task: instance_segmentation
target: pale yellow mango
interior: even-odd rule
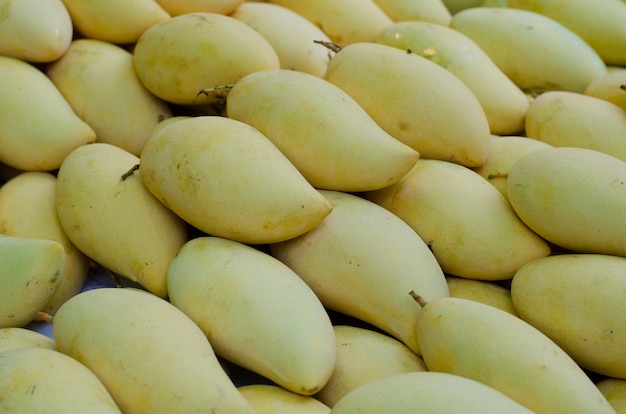
[[[497,189],[471,169],[447,161],[420,159],[409,173],[396,183],[382,189],[365,193],[364,197],[385,208],[405,221],[421,238],[427,244],[445,273],[477,280],[509,280],[522,265],[537,258],[549,255],[551,250],[548,244],[525,225]]]
[[[422,359],[405,345],[398,340],[380,332],[367,328],[348,325],[335,325],[334,329],[336,341],[337,357],[334,371],[327,384],[314,396],[331,408],[345,395],[354,389],[363,384],[404,372],[426,371],[427,369]]]
[[[419,158],[419,153],[383,130],[352,97],[335,85],[314,75],[284,69],[257,72],[246,76],[237,82],[228,94],[226,109],[228,117],[245,123],[257,129],[276,145],[314,188],[351,192],[373,190],[388,186],[400,179],[413,167]]]
[[[91,259],[113,272],[140,284],[160,297],[167,297],[166,273],[170,262],[187,239],[186,223],[163,205],[144,186],[140,172],[136,172],[125,179],[121,177],[139,163],[139,158],[120,148],[106,143],[96,143],[76,149],[68,156],[58,172],[56,190],[56,209],[62,227],[73,244]]]
[[[115,145],[135,155],[139,155],[153,128],[161,121],[172,116],[171,110],[166,103],[149,92],[140,81],[135,72],[132,54],[121,47],[108,42],[92,39],[79,39],[72,42],[64,56],[47,67],[45,72],[66,99],[76,114],[95,130],[98,142]]]
[[[511,287],[512,301],[521,318],[543,332],[562,348],[582,367],[599,374],[617,378],[626,379],[626,361],[623,356],[626,345],[626,333],[622,328],[626,323],[626,304],[622,293],[626,290],[626,258],[617,256],[590,254],[563,254],[536,260],[523,266],[512,279]]]
[[[75,31],[84,37],[106,41],[118,44],[128,44],[136,42],[145,30],[158,23],[169,19],[170,15],[154,0],[111,0],[104,2],[96,0],[62,0],[71,16]]]
[[[54,350],[35,347],[13,349],[0,353],[0,395],[2,395],[2,408],[4,413],[53,413],[82,414],[86,412],[96,414],[122,414],[110,394],[96,375],[85,366],[73,358]]]
[[[38,239],[4,235],[0,235],[0,328],[9,327],[23,327],[33,320],[38,312],[43,310],[56,292],[63,278],[66,255],[62,244],[56,240]]]
[[[314,41],[326,41],[330,42],[330,38],[317,26],[312,22],[289,8],[269,3],[245,2],[229,15],[247,24],[261,34],[272,46],[278,56],[281,68],[303,72],[320,77],[324,75],[330,58],[327,50]]]
[[[80,293],[63,304],[53,319],[53,332],[59,351],[76,359],[92,371],[105,386],[124,414],[190,413],[195,412],[253,414],[254,410],[238,391],[220,364],[210,344],[198,326],[174,305],[148,292],[133,288],[101,288]]]
[[[518,133],[524,130],[524,120],[529,104],[529,100],[525,93],[509,79],[482,49],[472,39],[458,31],[442,25],[423,21],[402,21],[389,26],[380,33],[375,42],[395,47],[404,50],[409,50],[438,64],[456,76],[475,94],[481,105],[488,120],[491,133],[500,135]]]
[[[330,203],[333,210],[319,225],[302,235],[270,246],[271,253],[297,273],[315,292],[325,307],[371,324],[401,341],[419,355],[419,346],[415,332],[415,321],[419,311],[407,293],[412,289],[424,292],[425,297],[432,299],[449,295],[444,275],[439,264],[432,253],[411,227],[397,216],[372,202],[348,193],[324,190],[319,191]]]
[[[626,68],[620,67],[609,71],[603,76],[592,81],[587,87],[584,92],[585,95],[591,96],[605,100],[614,104],[626,111]]]
[[[186,243],[172,261],[168,271],[168,290],[170,302],[180,309],[202,329],[217,355],[269,379],[278,385],[292,392],[304,395],[314,394],[325,385],[333,371],[336,359],[335,337],[330,319],[319,299],[303,280],[287,266],[270,255],[247,245],[230,240],[216,237],[197,237]]]
[[[21,327],[5,327],[0,329],[0,353],[14,348],[35,347],[39,347],[52,350],[56,350],[56,342],[51,338],[43,334],[33,330]]]
[[[141,155],[141,177],[146,187],[165,205],[187,222],[208,234],[246,243],[261,244],[280,241],[295,237],[308,231],[318,225],[331,211],[330,203],[311,186],[296,168],[267,137],[252,127],[242,122],[220,116],[200,116],[175,122],[161,130],[150,138]]]
[[[302,414],[326,414],[330,413],[331,408],[311,396],[297,394],[275,385],[269,384],[249,384],[238,387],[238,389],[254,408],[257,414],[291,414],[295,413]]]
[[[446,160],[473,167],[483,164],[488,154],[490,133],[488,121],[480,103],[475,95],[460,79],[439,65],[422,56],[382,44],[369,42],[349,45],[335,54],[329,64],[325,79],[338,86],[354,98],[382,128],[397,139],[418,151],[423,158]]]
[[[580,93],[561,91],[550,91],[539,95],[530,106],[526,118],[526,136],[549,144],[555,147],[576,147],[590,149],[606,153],[626,162],[626,111],[614,104],[605,100]]]
[[[614,414],[613,409],[588,376],[566,352],[540,331],[520,318],[490,305],[463,298],[447,297],[428,302],[420,311],[417,321],[417,331],[424,361],[430,371],[444,372],[475,380],[497,390],[538,414],[570,413],[575,414],[601,413]]]
[[[71,18],[62,0],[22,0],[18,1],[6,0],[0,0],[0,55],[17,58],[30,62],[51,62],[61,57],[69,47],[73,34],[73,27]]]
[[[424,0],[420,1],[406,0],[374,0],[377,5],[395,22],[404,21],[425,21],[445,26],[449,25],[451,18],[451,13],[445,5],[442,0]]]
[[[196,12],[177,16],[152,26],[141,35],[134,48],[134,62],[137,75],[146,88],[159,98],[172,103],[184,105],[197,105],[218,102],[223,97],[198,94],[201,89],[230,84],[238,80],[245,75],[260,70],[280,68],[280,62],[275,50],[263,36],[245,23],[232,17],[216,13]]]
[[[465,9],[481,6],[484,0],[442,0],[442,1],[446,7],[450,12],[453,15]]]
[[[0,233],[12,236],[56,240],[62,244],[66,255],[63,277],[56,291],[45,308],[41,310],[53,315],[62,303],[79,292],[84,285],[89,269],[89,258],[72,243],[63,229],[59,220],[56,207],[56,178],[53,174],[45,172],[25,172],[7,181],[0,189]]]
[[[474,7],[461,11],[453,16],[450,27],[461,32],[475,41],[491,58],[498,67],[518,86],[523,89],[554,90],[563,90],[575,92],[582,92],[590,82],[606,73],[606,65],[596,51],[578,35],[555,20],[535,12],[504,7]]]
[[[607,64],[626,65],[626,49],[624,45],[626,41],[626,6],[623,2],[612,0],[597,0],[593,1],[583,0],[507,0],[507,7],[537,12],[558,22],[577,34],[593,48]]]
[[[92,128],[78,117],[60,92],[48,77],[33,65],[15,58],[0,56],[0,162],[20,170],[29,171],[49,171],[57,169],[68,154],[78,147],[96,141],[96,135]]]
[[[445,373],[424,371],[398,374],[361,385],[343,398],[332,408],[331,414],[345,414],[358,413],[365,414],[396,413],[408,414],[418,412],[422,414],[486,414],[491,413],[532,414],[530,410],[498,391],[477,381],[455,375]]]
[[[177,16],[183,14],[197,12],[206,12],[223,14],[228,15],[235,11],[238,6],[245,2],[243,0],[156,0],[156,2],[172,16]]]
[[[532,151],[553,147],[550,144],[534,139],[523,136],[491,136],[491,146],[488,158],[482,166],[472,169],[491,183],[508,200],[508,195],[506,190],[506,186],[508,174],[513,164],[523,156]]]
[[[352,43],[372,40],[380,30],[394,21],[384,13],[374,0],[344,0],[340,1],[330,0],[269,0],[269,3],[280,5],[290,9],[306,18],[325,32],[332,42],[340,46],[345,46]]]
[[[507,191],[510,203],[517,214],[526,225],[543,238],[556,245],[575,252],[608,254],[622,256],[626,256],[626,222],[622,219],[626,214],[626,162],[604,153],[584,148],[559,147],[534,151],[524,156],[513,165],[507,179]]]
[[[596,383],[596,385],[612,406],[617,414],[626,414],[626,380],[622,379],[617,379],[608,377],[603,379]]]
[[[492,282],[476,280],[447,275],[446,278],[451,298],[455,297],[468,299],[487,304],[512,314],[518,316],[517,312],[512,301],[510,289]]]

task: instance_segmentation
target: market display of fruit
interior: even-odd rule
[[[0,0],[0,413],[255,414],[457,413],[626,414],[626,0],[45,0]]]

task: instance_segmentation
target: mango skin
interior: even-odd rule
[[[519,316],[514,306],[512,301],[510,289],[492,282],[476,280],[447,275],[446,278],[451,297],[456,297],[468,299],[487,304],[517,316]]]
[[[626,85],[626,70],[622,67],[616,67],[605,75],[592,81],[587,87],[584,92],[585,95],[591,96],[605,100],[614,104],[626,111],[626,90],[622,88],[622,85]]]
[[[548,336],[569,354],[580,366],[599,374],[616,378],[626,379],[626,362],[623,357],[626,346],[626,333],[620,328],[626,325],[626,306],[623,299],[623,293],[626,289],[626,258],[617,256],[590,254],[563,254],[535,260],[523,266],[512,279],[511,288],[512,301],[521,318],[534,326]]]
[[[297,394],[276,385],[270,384],[247,384],[237,388],[240,392],[250,403],[255,409],[257,414],[290,414],[294,413],[303,414],[326,414],[330,413],[330,408],[318,400],[311,396]]]
[[[507,193],[512,207],[524,223],[542,238],[562,248],[575,252],[608,254],[626,257],[626,222],[622,219],[626,214],[626,162],[604,153],[590,149],[566,147],[558,147],[534,151],[524,156],[512,166],[507,179]]]
[[[626,413],[626,380],[607,377],[596,383],[596,385],[606,398],[615,410],[617,414],[622,414]]]

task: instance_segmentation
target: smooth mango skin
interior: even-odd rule
[[[0,353],[16,348],[37,347],[53,350],[57,350],[55,340],[43,334],[33,330],[21,327],[5,327],[0,329]]]
[[[604,153],[584,148],[559,147],[534,151],[524,156],[512,166],[507,179],[507,191],[511,205],[523,222],[542,238],[558,246],[575,252],[608,254],[626,257],[626,224],[623,219],[626,212],[626,162]]]
[[[324,31],[309,20],[289,8],[270,3],[256,2],[244,2],[230,14],[230,16],[247,24],[261,34],[272,46],[279,58],[280,68],[299,71],[320,77],[324,75],[330,58],[327,50],[313,41],[331,41]]]
[[[626,315],[623,294],[626,289],[626,258],[615,256],[591,254],[563,254],[536,260],[523,266],[512,279],[511,288],[512,301],[521,318],[537,328],[549,337],[563,349],[581,366],[596,373],[617,378],[626,379],[626,361],[623,356],[626,345],[626,333],[622,328],[626,323]]]
[[[409,173],[396,183],[382,189],[365,193],[364,197],[388,210],[406,222],[430,248],[445,273],[477,280],[509,280],[522,265],[537,258],[549,255],[551,250],[548,244],[525,225],[497,189],[475,172],[470,169],[455,163],[438,160],[420,159]]]
[[[383,130],[352,97],[335,85],[321,78],[300,72],[282,69],[257,72],[246,76],[237,82],[228,94],[226,106],[227,116],[250,125],[258,130],[273,142],[315,188],[349,192],[354,192],[378,189],[392,184],[404,176],[415,164],[419,158],[419,153]]]
[[[270,255],[242,243],[216,237],[197,237],[186,243],[172,261],[168,271],[168,289],[170,302],[180,309],[202,329],[218,355],[238,365],[261,375],[288,390],[303,395],[313,394],[323,387],[332,373],[336,359],[335,337],[329,317],[320,301],[304,281],[288,267]]]
[[[569,413],[614,413],[612,408],[587,375],[566,352],[540,331],[520,318],[490,305],[463,298],[447,297],[428,302],[419,313],[417,321],[417,331],[424,361],[430,371],[449,373],[478,381],[499,391],[538,414]]]
[[[190,224],[208,234],[251,244],[261,244],[281,241],[303,234],[319,224],[331,211],[330,203],[310,185],[295,167],[267,137],[249,125],[233,119],[217,116],[199,116],[193,118],[180,120],[162,129],[150,138],[141,154],[141,176],[146,187],[165,205]]]
[[[449,295],[443,271],[428,247],[410,227],[396,215],[368,200],[348,193],[324,190],[319,190],[321,194],[330,202],[333,210],[319,225],[301,236],[270,245],[271,254],[293,269],[315,292],[325,307],[369,323],[401,341],[419,356],[419,346],[415,332],[415,321],[419,310],[407,294],[412,289],[424,292],[425,297],[432,299]]]
[[[442,413],[459,414],[484,414],[493,413],[530,414],[532,412],[500,392],[479,382],[459,376],[437,372],[422,371],[398,374],[361,385],[341,399],[331,410],[331,414],[349,414],[353,413],[372,414],[382,413],[407,414],[418,412],[425,414],[438,414]]]
[[[606,153],[622,160],[626,161],[626,111],[610,102],[580,93],[561,91],[550,91],[539,95],[530,106],[526,118],[526,136],[545,142],[555,147],[575,147],[586,148]]]
[[[40,309],[52,316],[62,303],[79,292],[83,286],[89,270],[90,259],[73,244],[65,232],[59,220],[56,207],[56,176],[50,172],[24,172],[12,178],[0,187],[0,233],[13,236],[55,240],[62,244],[66,255],[63,277],[56,291],[45,308]]]
[[[346,325],[334,325],[337,351],[337,358],[334,371],[329,381],[314,397],[331,408],[345,395],[360,385],[386,377],[405,372],[426,371],[427,369],[422,359],[400,341],[385,334],[368,328]]]
[[[75,31],[82,35],[82,37],[106,41],[117,44],[128,44],[135,43],[144,31],[158,23],[170,19],[170,15],[154,0],[116,0],[104,2],[96,0],[62,0],[71,16]]]
[[[84,413],[95,414],[118,414],[122,413],[105,387],[95,374],[75,359],[54,350],[34,347],[7,350],[0,353],[0,395],[2,395],[0,406],[5,413],[27,413],[34,414],[55,413],[80,414]]]
[[[290,414],[294,413],[303,414],[328,414],[331,409],[320,401],[310,396],[297,394],[278,386],[271,384],[249,384],[238,387],[240,392],[250,403],[255,409],[258,414]]]
[[[540,149],[551,148],[550,144],[523,136],[516,135],[510,136],[497,136],[491,135],[491,147],[488,158],[482,166],[472,169],[491,183],[504,197],[508,202],[508,194],[506,188],[508,174],[513,164],[523,156],[532,151]]]
[[[503,7],[474,7],[461,11],[453,16],[450,27],[461,32],[475,41],[491,58],[498,67],[521,89],[563,90],[581,93],[590,82],[606,73],[606,64],[593,48],[578,35],[556,21],[536,12]]]
[[[626,380],[607,377],[596,383],[596,385],[606,398],[615,410],[617,414],[622,414],[626,413]]]
[[[462,33],[447,26],[423,21],[402,21],[389,26],[378,35],[374,42],[405,50],[409,50],[438,64],[456,76],[475,94],[481,105],[488,120],[491,133],[501,135],[518,133],[524,130],[524,120],[529,104],[529,100],[525,93],[514,83],[509,78],[473,40]]]
[[[394,21],[384,13],[374,0],[343,0],[339,2],[334,0],[270,0],[267,2],[288,8],[301,15],[323,30],[332,42],[342,47],[352,43],[367,41],[371,41],[378,32]]]
[[[445,26],[449,25],[451,18],[451,13],[441,0],[424,0],[417,2],[410,0],[374,0],[377,5],[395,22],[404,21],[425,21]]]
[[[12,236],[1,234],[0,242],[0,328],[9,327],[23,327],[35,318],[36,313],[43,310],[56,292],[63,278],[66,256],[63,245],[56,240],[40,239]]]
[[[620,65],[626,65],[626,51],[624,47],[626,40],[626,4],[620,1],[608,0],[599,0],[592,2],[584,0],[507,0],[507,7],[526,10],[539,13],[553,19],[576,33],[594,49],[607,64]]]
[[[16,58],[0,56],[0,130],[0,162],[17,169],[25,171],[51,171],[58,168],[66,156],[76,148],[85,144],[95,142],[96,136],[92,128],[78,117],[58,89],[44,73],[31,64]]]
[[[585,95],[591,96],[605,100],[614,104],[626,111],[626,89],[622,86],[626,84],[626,68],[618,68],[608,72],[603,76],[592,81],[587,87],[584,92]]]
[[[180,15],[154,25],[144,32],[138,40],[134,49],[134,62],[137,75],[146,88],[156,96],[171,103],[183,105],[198,105],[223,101],[222,97],[199,94],[200,89],[232,84],[245,75],[260,70],[281,68],[279,58],[272,46],[262,35],[243,22],[229,16],[216,13],[195,12]]]
[[[91,259],[113,272],[140,284],[152,293],[162,297],[167,297],[166,273],[170,262],[187,239],[186,223],[163,205],[144,186],[140,172],[136,172],[123,180],[121,176],[140,162],[138,157],[118,147],[104,143],[95,143],[77,149],[68,156],[58,172],[56,190],[56,209],[62,227],[73,244]]]
[[[243,0],[156,0],[156,2],[172,16],[177,16],[183,14],[197,12],[206,12],[223,14],[228,15],[235,11],[238,6],[245,2]]]
[[[490,134],[488,120],[476,96],[463,82],[449,71],[421,56],[389,46],[372,42],[349,44],[333,56],[328,67],[325,79],[341,88],[356,100],[377,123],[392,136],[419,152],[422,158],[447,160],[467,166],[475,167],[483,164],[488,154]]]
[[[105,386],[124,414],[146,413],[156,414],[163,413],[255,413],[252,408],[238,391],[221,366],[210,344],[198,326],[174,305],[148,292],[134,288],[100,288],[80,293],[63,304],[53,319],[53,333],[59,351],[74,358],[93,371]]]
[[[512,301],[510,289],[495,283],[486,281],[468,279],[466,278],[447,275],[446,279],[451,297],[456,297],[468,299],[487,304],[512,314],[518,316],[517,310],[515,308]]]
[[[77,39],[72,42],[62,58],[47,66],[46,73],[78,115],[95,130],[98,141],[115,145],[135,155],[139,155],[153,128],[161,121],[172,116],[171,110],[167,104],[149,92],[140,81],[135,72],[132,54],[121,47],[104,41],[93,39]]]
[[[37,62],[41,63],[54,61],[62,56],[69,46],[73,35],[73,27],[71,18],[65,6],[61,0],[22,0],[18,1],[4,0],[0,2],[0,55],[12,57],[31,62]]]

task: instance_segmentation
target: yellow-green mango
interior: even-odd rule
[[[67,101],[49,78],[40,70],[31,64],[16,58],[0,56],[0,162],[17,169],[25,171],[51,171],[59,168],[65,157],[76,148],[95,141],[96,135],[93,129],[76,115]]]
[[[226,105],[227,116],[252,126],[270,139],[315,188],[349,192],[368,191],[388,186],[403,177],[415,164],[419,158],[419,153],[390,135],[379,126],[352,97],[335,85],[314,75],[283,69],[256,72],[248,75],[238,81],[228,94]]]
[[[123,179],[124,175],[140,162],[138,157],[114,145],[103,143],[95,143],[78,148],[67,157],[58,172],[56,186],[56,207],[61,226],[74,245],[91,259],[115,273],[140,284],[152,293],[162,297],[167,297],[166,273],[170,262],[187,239],[186,223],[156,199],[143,184],[141,172],[136,172]]]
[[[324,78],[339,87],[352,96],[381,127],[391,135],[419,152],[422,158],[446,160],[473,167],[483,164],[488,154],[490,130],[487,118],[476,96],[462,81],[446,69],[424,57],[390,46],[372,42],[363,42],[346,46],[332,57]]]
[[[183,105],[196,105],[219,102],[223,99],[219,96],[199,94],[200,89],[231,84],[247,74],[260,70],[281,68],[279,58],[272,46],[262,35],[245,23],[232,17],[215,13],[195,12],[180,15],[153,25],[142,34],[134,48],[134,62],[137,75],[146,88],[156,96],[171,103]]]
[[[526,119],[525,135],[556,147],[574,147],[587,148],[606,153],[626,162],[626,111],[614,104],[605,100],[580,93],[561,91],[550,91],[542,94],[535,98],[529,108]]]
[[[296,168],[268,138],[248,124],[228,118],[217,116],[199,116],[177,121],[159,131],[148,140],[141,155],[141,176],[146,187],[165,205],[190,224],[210,235],[227,238],[245,243],[260,244],[281,241],[303,234],[319,224],[331,211],[330,203],[311,186]]]
[[[626,49],[624,45],[626,41],[626,6],[623,2],[612,0],[597,0],[593,1],[583,0],[507,0],[507,6],[511,8],[527,10],[542,14],[558,22],[577,34],[593,48],[607,64],[626,65]]]
[[[71,18],[62,0],[22,0],[18,1],[4,0],[0,2],[0,55],[17,58],[30,62],[37,62],[41,63],[54,61],[62,56],[69,46],[73,35],[73,27]]]
[[[80,293],[63,304],[53,319],[53,333],[59,351],[76,359],[92,371],[105,386],[123,413],[128,414],[190,413],[195,412],[253,414],[254,410],[239,392],[220,364],[210,344],[198,326],[181,311],[169,302],[148,292],[134,288],[100,288]]]
[[[0,329],[0,353],[12,349],[30,347],[37,347],[46,348],[52,350],[56,350],[56,342],[51,338],[39,332],[22,327],[5,327]]]
[[[622,67],[621,68],[608,71],[606,75],[596,79],[588,85],[584,92],[585,95],[591,96],[605,100],[614,104],[626,111],[626,68]]]
[[[617,414],[626,414],[626,380],[607,377],[597,382],[596,385],[612,406]]]
[[[444,274],[434,255],[411,227],[397,216],[376,204],[358,196],[342,192],[319,190],[320,194],[330,201],[332,211],[319,225],[301,236],[270,245],[271,253],[297,273],[313,290],[327,308],[369,323],[401,341],[419,355],[419,346],[415,332],[415,321],[419,311],[407,293],[412,289],[423,291],[425,296],[430,299],[449,295]]]
[[[172,112],[167,104],[149,92],[138,79],[133,62],[133,55],[122,47],[100,40],[82,38],[72,42],[63,57],[47,66],[46,73],[79,116],[95,130],[98,141],[115,145],[138,156],[154,126],[163,120],[172,116]]]
[[[402,21],[389,26],[382,31],[374,41],[404,50],[409,50],[438,64],[456,76],[475,94],[481,105],[488,120],[491,133],[501,135],[518,133],[524,130],[524,120],[529,104],[529,100],[525,93],[497,66],[479,45],[466,35],[447,26],[423,21]]]
[[[122,414],[108,391],[94,373],[75,359],[57,351],[45,348],[29,347],[8,350],[0,353],[0,390],[2,411],[6,413],[25,413],[36,414],[40,413],[91,414]]]
[[[205,12],[218,13],[227,15],[232,13],[238,6],[244,2],[244,0],[173,0],[156,0],[156,2],[172,16],[177,16],[183,14],[195,12]]]
[[[374,0],[377,5],[395,22],[404,21],[422,21],[429,22],[445,26],[449,25],[451,18],[451,13],[445,5],[442,0],[424,0],[420,1],[404,0]]]
[[[472,380],[460,376],[437,372],[421,371],[415,372],[398,374],[361,385],[345,396],[332,408],[331,414],[349,414],[353,413],[368,414],[389,413],[406,414],[418,412],[422,414],[486,414],[491,413],[532,414],[530,410],[498,391],[477,381]]]
[[[488,158],[482,166],[472,169],[496,187],[508,202],[508,195],[506,190],[506,186],[508,174],[513,164],[523,156],[532,151],[539,149],[543,149],[553,147],[550,144],[524,136],[515,135],[511,136],[497,136],[491,135],[491,146]]]
[[[396,183],[382,189],[365,193],[364,197],[383,207],[402,219],[417,233],[433,253],[444,272],[452,275],[480,280],[509,280],[522,265],[537,258],[547,256],[551,251],[549,245],[524,224],[498,190],[474,171],[458,164],[441,160],[421,159],[409,173]]]
[[[325,74],[330,57],[327,50],[313,41],[331,41],[323,30],[300,14],[286,7],[270,3],[248,1],[243,3],[232,12],[230,16],[247,24],[258,32],[270,43],[277,54],[280,62],[280,68],[298,71],[321,77]]]
[[[405,372],[426,371],[427,369],[421,357],[416,354],[400,341],[385,334],[368,328],[349,325],[335,325],[334,329],[336,341],[337,357],[335,368],[329,381],[314,397],[331,408],[345,395],[360,385],[386,377]]]
[[[468,299],[487,304],[495,307],[517,316],[518,315],[512,301],[510,289],[495,283],[487,281],[476,280],[447,275],[446,278],[451,297],[456,297]]]
[[[247,384],[237,388],[241,393],[255,409],[257,414],[291,414],[295,413],[302,414],[326,414],[330,413],[330,408],[318,400],[311,396],[298,394],[273,384]]]
[[[512,166],[507,179],[507,191],[509,200],[516,213],[527,226],[544,239],[562,248],[576,252],[608,254],[622,256],[626,256],[626,223],[623,219],[626,214],[626,162],[602,152],[584,148],[558,147],[534,151],[521,158]]]
[[[512,301],[521,318],[543,332],[562,348],[582,367],[599,374],[617,378],[626,379],[626,361],[623,356],[626,345],[626,333],[622,328],[626,323],[626,304],[623,299],[626,288],[626,258],[617,256],[593,254],[561,254],[532,261],[521,268],[512,279],[511,288]]]
[[[170,18],[169,14],[154,0],[115,0],[104,2],[96,0],[62,0],[71,16],[75,31],[79,33],[82,37],[96,39],[118,44],[128,44],[135,43],[144,31],[156,24]]]
[[[345,46],[352,43],[372,40],[377,33],[393,21],[373,0],[344,0],[340,1],[330,0],[269,0],[269,3],[276,4],[290,9],[306,18],[325,32],[332,42],[340,46]]]
[[[299,276],[283,263],[266,253],[241,243],[217,237],[197,237],[186,243],[172,261],[168,271],[168,290],[170,302],[180,309],[203,330],[216,354],[242,367],[261,375],[288,390],[303,395],[312,395],[325,385],[333,371],[336,359],[335,337],[329,316],[317,296]]]
[[[484,0],[442,0],[442,1],[446,7],[450,12],[453,15],[463,10],[468,8],[477,7],[481,6]]]
[[[63,278],[66,256],[63,245],[55,240],[27,238],[0,234],[0,328],[9,327],[23,327],[33,320],[38,312],[43,311],[56,292]]]
[[[45,308],[40,309],[52,315],[63,302],[79,292],[84,285],[89,269],[90,259],[72,243],[62,227],[58,217],[56,205],[56,176],[50,173],[33,171],[21,173],[8,181],[0,188],[0,233],[12,236],[56,240],[62,244],[66,255],[63,277],[55,293]]]
[[[427,302],[418,315],[417,330],[424,361],[430,371],[449,373],[478,381],[499,391],[538,414],[570,413],[575,414],[615,414],[612,408],[587,375],[566,352],[540,331],[520,318],[490,305],[463,298],[448,297]]]
[[[535,12],[504,7],[474,7],[461,11],[453,16],[450,26],[474,40],[491,58],[498,67],[521,89],[556,90],[563,90],[575,92],[582,92],[590,82],[606,73],[606,65],[596,51],[578,35],[555,20]]]

